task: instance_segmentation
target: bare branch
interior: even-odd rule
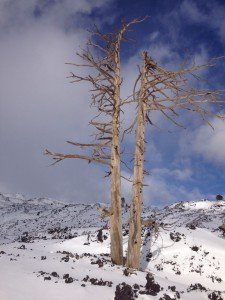
[[[77,146],[83,148],[90,147],[105,148],[110,148],[110,145],[108,143],[102,144],[93,144],[95,143],[91,144],[83,144],[75,142],[69,141],[66,142],[75,146]]]
[[[92,156],[87,156],[76,154],[67,154],[52,152],[46,149],[44,153],[45,155],[52,156],[56,161],[56,163],[64,159],[73,158],[87,160],[89,163],[93,161],[96,162],[110,166],[112,165],[107,161],[100,158],[90,157]]]

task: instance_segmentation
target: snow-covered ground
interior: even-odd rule
[[[141,258],[141,270],[128,274],[125,267],[112,265],[109,256],[110,241],[108,228],[103,230],[103,243],[97,240],[98,230],[104,226],[105,220],[100,220],[97,208],[99,204],[88,205],[84,204],[66,204],[55,200],[42,198],[28,199],[24,196],[18,195],[0,195],[0,300],[62,300],[101,299],[106,300],[157,299],[166,300],[175,299],[198,300],[209,299],[218,300],[225,299],[225,239],[218,227],[225,222],[225,201],[212,202],[203,200],[177,203],[163,209],[155,209],[145,208],[143,215],[145,219],[154,217],[160,226],[156,232],[143,227],[143,244]],[[127,246],[128,232],[125,225],[123,233],[124,243],[124,256]],[[123,219],[125,224],[129,215],[129,209],[124,209]]]

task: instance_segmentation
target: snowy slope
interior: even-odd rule
[[[141,265],[141,271],[136,271],[128,276],[124,275],[125,267],[113,266],[110,261],[109,253],[110,245],[109,230],[103,230],[103,242],[97,242],[97,232],[106,222],[100,219],[97,209],[99,204],[88,205],[84,204],[67,204],[51,199],[39,198],[29,199],[21,195],[6,195],[0,194],[0,267],[0,300],[28,300],[90,299],[114,299],[118,300],[145,299],[158,299],[162,300],[177,299],[195,300],[212,299],[218,300],[225,299],[225,240],[218,228],[225,220],[225,201],[212,202],[203,200],[177,203],[163,209],[144,208],[143,218],[155,218],[158,224],[162,223],[156,231],[143,228],[143,241]],[[125,251],[128,237],[126,222],[129,216],[129,210],[125,209],[123,216],[125,224],[123,234]]]
[[[88,204],[66,204],[56,200],[45,198],[36,198],[30,199],[18,194],[14,195],[7,194],[7,195],[0,194],[0,222],[1,230],[0,241],[9,242],[16,240],[24,232],[32,233],[32,237],[46,235],[49,229],[60,228],[64,228],[68,227],[68,231],[72,228],[94,227],[98,227],[106,223],[99,219],[99,215],[97,208],[101,204],[86,205]]]

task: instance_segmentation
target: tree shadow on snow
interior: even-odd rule
[[[144,270],[149,269],[148,265],[153,261],[157,259],[162,253],[162,249],[168,248],[172,247],[175,243],[175,242],[168,246],[164,246],[162,236],[159,234],[157,238],[156,238],[154,234],[151,230],[147,229],[147,232],[145,232],[144,239],[142,244],[141,253],[140,265],[140,269],[144,271]],[[153,252],[152,250],[153,246],[157,247],[156,248]]]

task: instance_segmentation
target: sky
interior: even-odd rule
[[[89,108],[90,88],[84,84],[71,84],[67,76],[73,67],[64,63],[76,61],[76,52],[85,45],[89,30],[95,23],[103,31],[107,32],[119,27],[122,18],[128,21],[137,17],[149,16],[148,20],[135,27],[135,31],[129,34],[135,40],[122,47],[122,73],[124,80],[121,96],[126,97],[132,90],[132,86],[137,76],[141,50],[146,50],[159,64],[169,69],[176,69],[183,60],[188,57],[200,64],[211,58],[225,55],[225,1],[181,0],[161,1],[153,0],[125,1],[113,0],[0,0],[0,80],[1,84],[0,95],[0,193],[20,193],[31,196],[56,198],[68,202],[79,202],[88,203],[109,201],[109,180],[105,179],[105,169],[96,164],[88,164],[84,161],[74,160],[66,160],[54,166],[50,166],[51,160],[42,154],[45,149],[72,154],[76,150],[65,142],[69,139],[87,143],[90,139],[91,130],[88,123],[93,116],[93,110]],[[168,123],[160,116],[153,117],[160,128],[147,127],[146,168],[150,173],[145,179],[144,201],[146,205],[167,205],[174,202],[203,198],[214,199],[216,194],[225,194],[225,123],[211,116],[210,121],[214,127],[214,131],[197,116],[192,114],[182,115],[186,130],[177,128]],[[224,88],[225,76],[224,72],[225,62],[222,58],[215,68],[202,74],[208,80],[203,87],[220,89]],[[131,185],[123,180],[122,193],[128,203],[131,198]],[[134,117],[132,109],[128,108],[123,118],[123,127]],[[133,134],[125,140],[131,151],[133,144]],[[123,174],[130,176],[130,171],[123,169]]]

